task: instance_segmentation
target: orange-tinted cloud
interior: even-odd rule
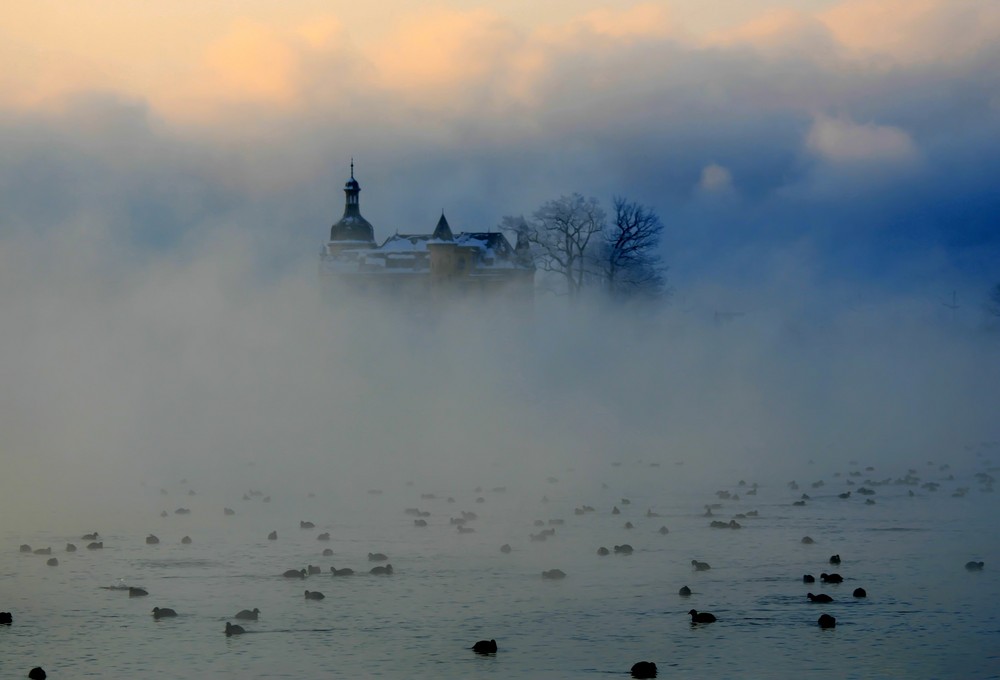
[[[853,51],[867,55],[883,55],[899,61],[949,60],[961,57],[1000,40],[1000,3],[990,0],[848,0],[824,13],[821,18],[841,44]]]

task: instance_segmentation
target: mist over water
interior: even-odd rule
[[[720,290],[690,290],[670,304],[619,308],[540,295],[529,310],[495,299],[420,310],[382,301],[320,298],[314,262],[262,277],[253,250],[214,245],[113,268],[105,254],[52,249],[46,259],[29,239],[3,252],[3,544],[4,602],[16,624],[3,633],[12,669],[44,664],[62,675],[190,677],[192,667],[207,677],[311,677],[336,659],[343,677],[367,677],[377,665],[387,677],[567,677],[621,671],[645,657],[687,673],[710,668],[725,676],[746,664],[770,664],[776,678],[810,669],[820,677],[843,677],[834,659],[880,642],[858,676],[952,664],[958,654],[974,676],[990,666],[971,630],[934,637],[964,605],[996,625],[980,594],[998,592],[991,572],[967,575],[965,560],[1000,558],[986,536],[995,504],[970,475],[991,467],[1000,366],[995,335],[939,317],[912,297],[885,295],[865,307],[797,302],[821,291],[736,290],[747,312],[727,321],[711,311]],[[826,554],[840,551],[851,581],[878,594],[859,604],[840,592],[835,613],[842,622],[823,657],[803,662],[818,611],[804,600],[800,574],[827,570]],[[874,480],[901,477],[910,468],[946,486],[908,499],[905,487],[880,487],[875,506],[836,499],[848,470]],[[760,484],[759,495],[714,511],[723,520],[753,508],[762,514],[739,531],[709,529],[704,510],[720,488],[745,493],[738,481]],[[246,637],[226,639],[221,632],[227,616],[254,605],[266,613]],[[397,571],[390,578],[368,576],[367,552],[387,552]],[[480,637],[501,641],[495,663],[464,653]],[[717,629],[690,629],[689,607],[716,612]],[[17,552],[20,543],[53,548],[59,567]],[[279,573],[317,563],[325,574],[289,584]],[[151,590],[141,602],[100,588],[122,582]],[[598,558],[596,548],[634,543],[636,555]],[[793,507],[792,479],[816,498],[806,508]],[[152,606],[175,607],[179,620],[151,622]],[[99,530],[106,549],[87,552],[80,535]],[[463,511],[477,513],[466,536],[449,523]],[[329,577],[330,565],[359,571],[354,582]],[[539,573],[556,567],[570,574],[564,582],[544,581]],[[407,507],[429,512],[427,528],[416,528]],[[302,602],[302,589],[325,591],[323,603]],[[691,573],[692,558],[714,564],[706,576]],[[547,542],[532,541],[539,523],[556,531]],[[805,534],[821,542],[811,553],[798,543]],[[696,591],[691,602],[676,600],[685,583]],[[914,615],[927,621],[927,633],[911,626]],[[960,487],[973,488],[966,499],[949,497]]]
[[[222,242],[190,253],[110,266],[111,253],[69,251],[50,241],[48,254],[31,241],[4,249],[3,292],[4,455],[8,526],[41,528],[64,517],[123,511],[154,490],[186,477],[203,490],[240,491],[259,479],[282,489],[303,490],[308,482],[351,489],[433,479],[447,486],[479,484],[485,476],[521,485],[572,466],[594,479],[612,461],[683,462],[689,475],[713,476],[720,468],[761,472],[811,460],[842,464],[851,459],[903,462],[950,455],[965,442],[992,439],[1000,378],[996,336],[936,314],[922,300],[885,294],[864,306],[838,304],[820,289],[736,290],[748,311],[732,320],[713,314],[712,300],[726,299],[725,290],[689,291],[673,304],[616,308],[540,295],[531,309],[511,307],[502,299],[457,302],[449,307],[409,309],[372,300],[321,299],[313,262],[262,279],[254,252]]]

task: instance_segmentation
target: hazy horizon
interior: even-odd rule
[[[941,457],[965,442],[996,438],[1000,342],[984,308],[988,288],[1000,280],[1000,204],[994,181],[1000,162],[1000,6],[986,0],[857,0],[607,3],[438,3],[422,5],[257,1],[220,4],[209,14],[187,1],[164,13],[129,3],[11,6],[0,13],[0,274],[3,492],[9,524],[36,523],[87,507],[117,508],[116,494],[143,493],[197,474],[216,489],[268,474],[291,487],[315,474],[368,488],[383,478],[471,481],[481,469],[507,469],[516,481],[540,478],[573,464],[602,470],[614,460],[682,460],[707,474],[720,461],[738,468],[826,459]],[[575,191],[608,205],[616,194],[651,206],[666,225],[661,251],[672,295],[657,305],[621,309],[538,294],[531,322],[506,322],[501,303],[452,310],[430,323],[393,311],[321,301],[317,271],[319,250],[340,214],[352,156],[361,186],[361,209],[380,241],[396,232],[430,232],[443,209],[456,232],[497,228],[504,215],[529,215],[545,201]]]

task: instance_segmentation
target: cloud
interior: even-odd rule
[[[847,0],[822,13],[819,17],[835,36],[838,42],[859,56],[888,58],[896,62],[951,62],[965,58],[995,44],[1000,34],[1000,5],[989,0]]]
[[[871,124],[859,124],[849,120],[821,115],[816,117],[806,139],[806,144],[809,150],[830,161],[838,163],[875,162],[912,162],[920,156],[913,139],[903,130],[896,127]]]
[[[732,181],[732,175],[730,171],[724,167],[715,163],[711,163],[703,168],[701,174],[698,184],[698,188],[702,191],[708,193],[724,193],[732,190],[733,186]]]

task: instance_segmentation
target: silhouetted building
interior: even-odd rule
[[[359,201],[360,185],[354,177],[352,161],[350,178],[345,185],[345,207],[343,217],[331,227],[330,239],[323,248],[320,259],[320,274],[325,293],[333,298],[345,294],[388,294],[406,302],[478,295],[500,295],[511,300],[531,300],[533,296],[535,267],[526,239],[518,237],[514,247],[501,232],[487,231],[454,233],[443,213],[432,232],[409,234],[394,233],[380,245],[375,244],[373,226],[361,215]]]

